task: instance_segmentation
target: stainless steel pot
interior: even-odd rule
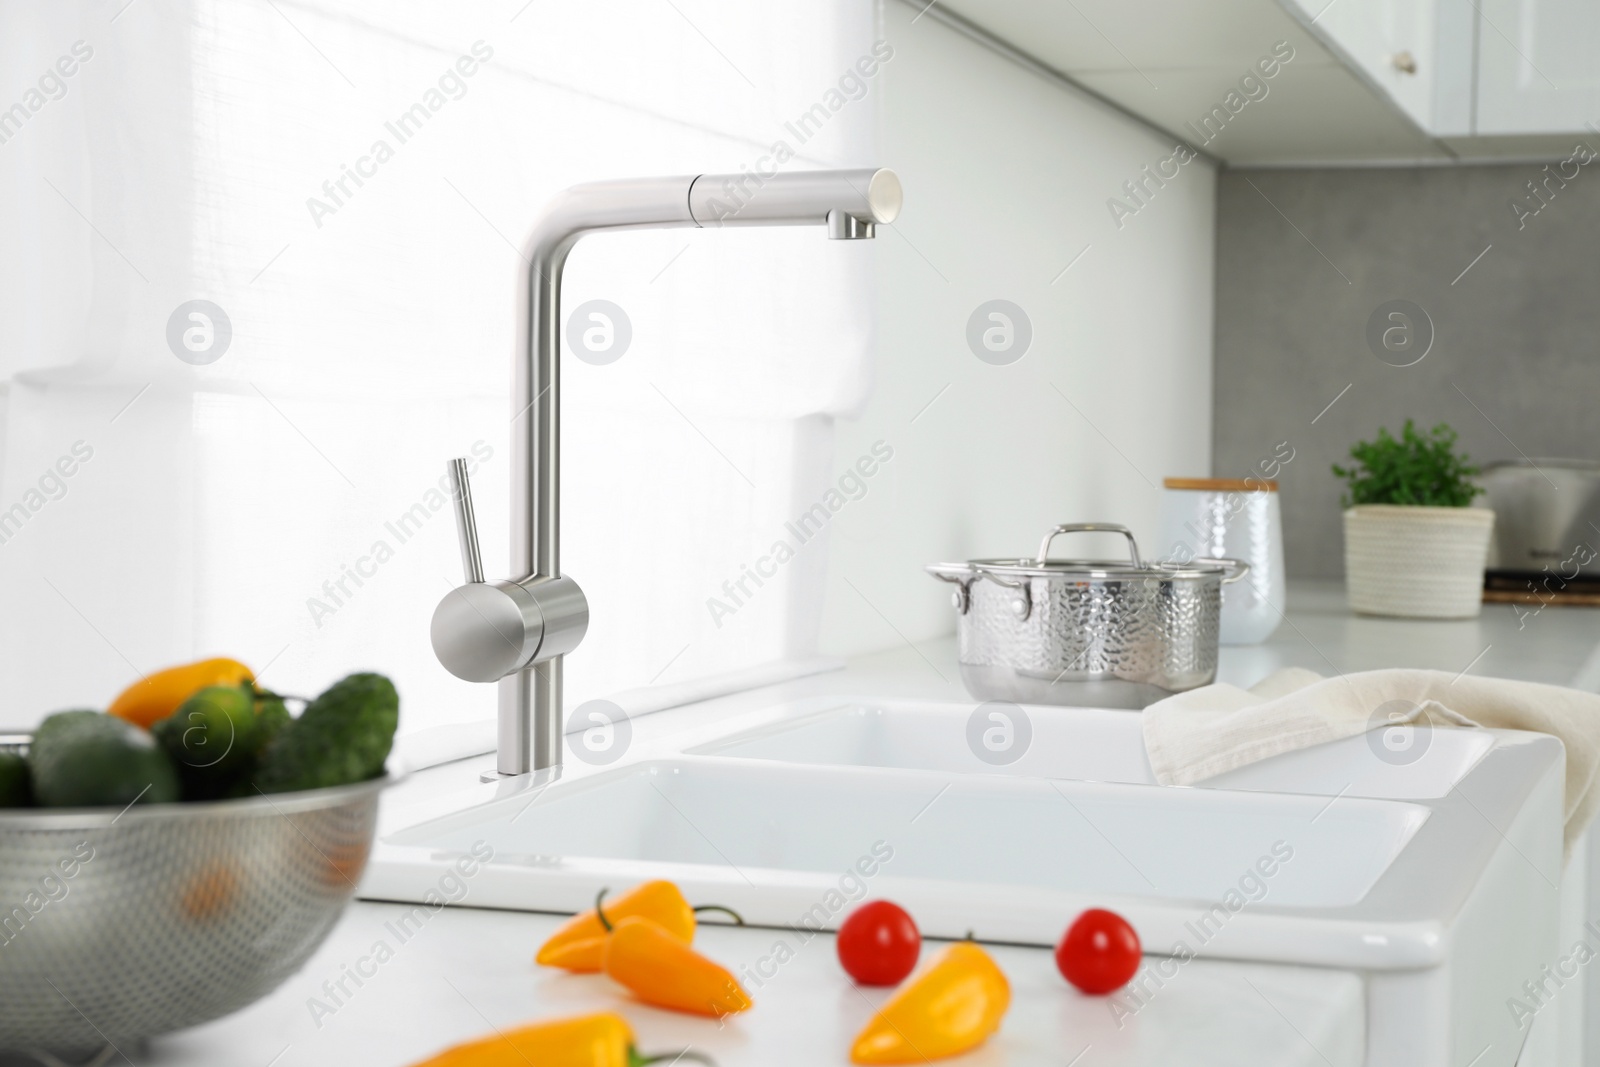
[[[1243,578],[1250,568],[1239,560],[1197,558],[1181,563],[1143,563],[1131,531],[1119,524],[1058,525],[1045,537],[1033,559],[992,559],[929,565],[927,572],[956,586],[952,601],[958,613],[958,653],[964,685],[976,699],[1138,709],[1174,693],[1211,683],[1216,674],[1221,586]],[[1128,539],[1129,561],[1050,560],[1049,545],[1059,534],[1112,531]]]

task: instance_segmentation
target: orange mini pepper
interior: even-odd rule
[[[714,904],[692,908],[676,885],[669,881],[657,880],[642,883],[604,905],[607,918],[613,923],[623,918],[638,916],[653,920],[667,932],[687,944],[692,943],[697,927],[696,912],[713,910],[726,912],[743,924],[737,914]],[[539,949],[536,955],[536,963],[582,973],[596,973],[602,970],[602,956],[608,933],[598,911],[606,891],[602,890],[594,908],[575,916],[555,932]]]
[[[413,1067],[526,1067],[530,1063],[540,1067],[645,1067],[650,1064],[688,1060],[710,1064],[709,1059],[687,1050],[647,1057],[637,1051],[632,1030],[621,1016],[608,1012],[537,1023],[452,1047]]]
[[[678,1011],[719,1017],[749,1009],[753,1002],[732,973],[699,953],[653,920],[635,915],[614,922],[603,952],[603,971],[648,1004]]]
[[[604,905],[606,914],[613,923],[624,918],[638,916],[652,919],[666,931],[686,944],[692,942],[697,924],[693,910],[674,883],[663,880],[643,882]],[[597,906],[575,916],[555,932],[539,949],[535,959],[538,964],[586,973],[600,971],[608,930],[600,918],[598,900]]]
[[[212,658],[157,671],[130,685],[108,707],[108,713],[146,729],[173,714],[184,701],[201,689],[212,686],[235,686],[253,683],[254,677],[251,669],[236,660],[225,658]]]
[[[949,946],[933,960],[929,967],[902,987],[874,1016],[853,1042],[850,1059],[856,1064],[871,1065],[918,1063],[958,1055],[981,1045],[997,1029],[1011,1002],[1010,986],[1002,971],[989,955],[973,941],[961,941]]]

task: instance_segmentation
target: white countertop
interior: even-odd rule
[[[1326,675],[1387,668],[1424,668],[1555,684],[1600,692],[1600,609],[1547,606],[1535,613],[1516,605],[1486,604],[1479,618],[1456,621],[1423,621],[1356,616],[1347,611],[1342,583],[1291,583],[1288,615],[1284,623],[1264,645],[1222,648],[1218,680],[1248,686],[1284,666],[1304,667]]]
[[[837,966],[831,935],[818,936],[752,994],[757,1006],[725,1024],[638,1005],[604,976],[573,976],[532,965],[533,951],[563,920],[557,916],[446,908],[403,945],[383,926],[407,908],[403,905],[357,904],[304,971],[269,998],[230,1018],[161,1040],[135,1062],[187,1067],[349,1065],[392,1067],[416,1062],[445,1046],[545,1017],[617,1009],[631,1022],[645,1053],[693,1046],[725,1065],[816,1067],[847,1064],[848,1043],[888,993],[856,988]],[[1360,979],[1340,972],[1196,960],[1188,965],[1120,1029],[1104,999],[1078,995],[1057,974],[1048,951],[998,947],[991,950],[1012,983],[1014,1002],[1000,1035],[978,1053],[952,1063],[1062,1067],[1086,1049],[1074,1067],[1233,1067],[1251,1060],[1286,1067],[1344,1067],[1361,1062],[1363,993]],[[393,947],[394,956],[347,999],[317,1026],[307,1002],[330,980],[368,954],[379,939]],[[754,964],[784,932],[705,927],[696,947],[728,965]],[[839,1050],[832,1059],[818,1057],[819,1048]]]
[[[734,970],[753,965],[786,936],[800,951],[760,988],[749,986],[758,1006],[724,1025],[640,1006],[602,976],[571,976],[533,966],[533,950],[562,920],[552,915],[446,908],[403,945],[385,926],[405,905],[356,903],[305,969],[272,995],[230,1018],[157,1040],[135,1062],[143,1064],[404,1067],[456,1042],[538,1019],[608,1009],[620,1010],[636,1028],[644,1052],[693,1046],[714,1055],[720,1065],[845,1063],[850,1039],[887,994],[857,989],[839,970],[829,934],[803,945],[788,931],[705,927],[696,945]],[[1014,1003],[999,1036],[960,1064],[1096,1067],[1219,1067],[1247,1062],[1344,1067],[1362,1062],[1365,990],[1359,976],[1319,969],[1200,960],[1189,962],[1134,1015],[1118,1021],[1105,998],[1082,997],[1062,981],[1047,950],[995,946],[993,953],[1013,984]],[[1340,586],[1296,584],[1286,624],[1263,646],[1223,649],[1219,680],[1247,686],[1282,666],[1301,666],[1328,674],[1386,667],[1434,668],[1600,689],[1600,610],[1551,607],[1521,618],[1510,606],[1490,605],[1476,621],[1428,622],[1359,618],[1346,613]],[[636,746],[780,700],[831,693],[963,700],[951,638],[862,658],[838,671],[645,717],[634,722]],[[408,824],[449,797],[482,797],[475,775],[490,762],[481,756],[420,773],[391,793],[385,805],[385,826]],[[359,988],[349,977],[337,1003],[324,988],[370,954],[381,940],[394,952]]]

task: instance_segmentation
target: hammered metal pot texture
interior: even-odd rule
[[[971,582],[969,608],[959,627],[958,649],[963,681],[976,697],[1022,702],[1139,708],[1177,692],[1211,683],[1216,673],[1221,599],[1219,582],[1177,582],[1160,578],[1069,581],[1061,578],[1027,578],[1031,612],[1023,620],[1013,606],[1020,592],[983,579]]]
[[[213,803],[136,806],[123,811],[0,812],[0,1049],[77,1053],[188,1027],[231,1013],[264,996],[298,970],[326,937],[355,891],[374,837],[379,793],[388,778],[358,785]]]
[[[1055,526],[1045,535],[1034,557],[933,564],[925,568],[931,575],[956,587],[951,597],[958,614],[958,654],[964,685],[973,696],[981,700],[1138,709],[1177,692],[1211,683],[1216,674],[1223,584],[1242,580],[1251,568],[1240,560],[1201,558],[1144,563],[1131,530],[1115,523],[1074,523]],[[1048,552],[1057,536],[1087,533],[1121,535],[1127,543],[1127,561],[1053,559]]]

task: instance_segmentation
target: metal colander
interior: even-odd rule
[[[74,1055],[195,1025],[235,1011],[264,996],[297,971],[322,942],[355,892],[375,833],[379,794],[390,778],[358,785],[217,802],[133,806],[125,810],[33,810],[0,812],[0,1051],[42,1050]]]

